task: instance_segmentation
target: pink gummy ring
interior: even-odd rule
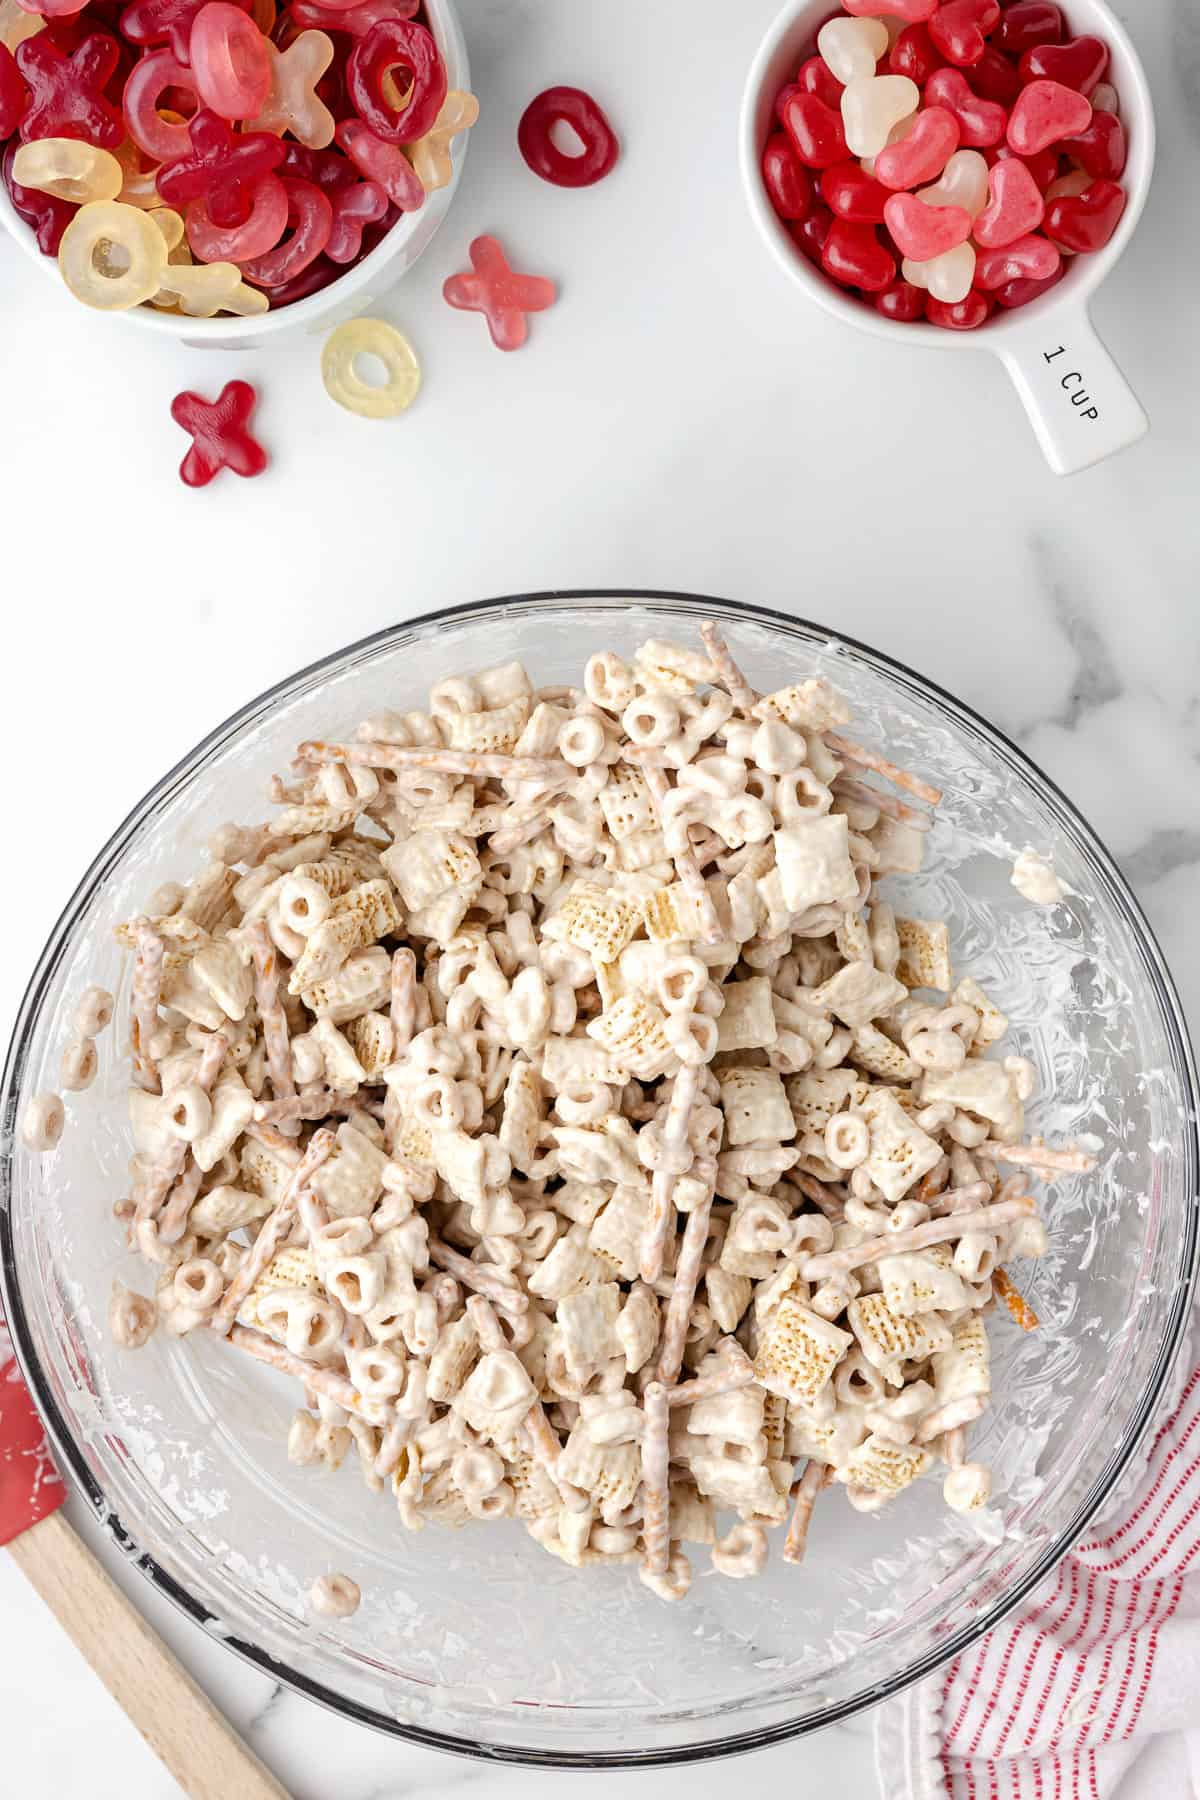
[[[597,102],[585,91],[565,85],[546,89],[529,103],[518,126],[518,145],[523,158],[534,173],[550,183],[564,187],[583,187],[596,183],[610,172],[619,155],[619,143],[607,118]],[[572,155],[560,150],[553,140],[552,129],[559,122],[571,126],[583,144],[582,153]]]

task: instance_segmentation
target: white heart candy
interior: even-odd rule
[[[859,157],[874,157],[886,147],[891,130],[916,110],[921,97],[914,81],[901,75],[857,77],[844,88],[841,105],[843,124],[848,146],[852,154]]]
[[[965,209],[974,220],[986,205],[989,197],[989,169],[985,158],[976,150],[967,149],[955,152],[950,158],[937,182],[930,186],[917,190],[917,198],[932,206],[957,206]]]
[[[974,246],[968,242],[959,245],[935,258],[920,263],[905,258],[902,265],[902,277],[913,285],[928,291],[934,299],[949,304],[955,304],[963,300],[971,290],[976,268],[976,254]]]
[[[845,86],[855,79],[873,77],[880,57],[888,48],[888,30],[879,19],[842,17],[829,20],[822,28],[817,37],[817,50],[836,79]]]

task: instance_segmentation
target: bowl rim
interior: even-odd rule
[[[45,944],[17,1012],[0,1087],[0,1303],[19,1363],[61,1468],[123,1556],[185,1615],[204,1628],[217,1617],[153,1559],[110,1506],[78,1449],[39,1362],[21,1297],[12,1227],[14,1135],[21,1078],[34,1027],[79,913],[134,831],[209,754],[224,746],[265,710],[302,689],[316,675],[332,673],[412,632],[502,616],[515,606],[543,608],[592,602],[667,604],[681,615],[710,616],[776,630],[806,630],[940,703],[952,722],[965,723],[1045,793],[1095,856],[1146,955],[1148,971],[1189,1101],[1185,1123],[1184,1178],[1190,1192],[1182,1249],[1186,1257],[1155,1366],[1126,1432],[1070,1521],[1022,1579],[973,1620],[902,1673],[818,1712],[695,1743],[659,1749],[548,1750],[515,1743],[479,1743],[378,1711],[286,1665],[254,1642],[221,1632],[221,1641],[257,1670],[344,1718],[414,1744],[475,1760],[546,1769],[594,1770],[687,1764],[764,1749],[846,1720],[926,1679],[998,1626],[1053,1570],[1088,1526],[1131,1464],[1153,1418],[1182,1344],[1200,1267],[1200,1084],[1183,1008],[1160,946],[1129,884],[1108,849],[1073,803],[1024,751],[975,709],[898,660],[841,632],[767,606],[674,590],[613,588],[547,589],[440,607],[372,632],[282,678],[229,715],[155,783],[110,836],[73,891]]]
[[[138,330],[200,348],[235,349],[258,346],[267,339],[288,332],[319,331],[332,316],[346,308],[357,311],[415,264],[444,222],[461,179],[469,145],[470,131],[459,134],[450,146],[451,176],[444,188],[431,191],[421,209],[401,216],[367,255],[316,292],[286,306],[246,316],[220,314],[208,319],[159,310],[147,303],[106,314]],[[469,88],[471,80],[467,47],[454,0],[422,0],[427,23],[445,60],[450,88]],[[0,225],[41,272],[56,283],[61,296],[67,294],[59,276],[58,258],[42,254],[33,232],[18,215],[4,183],[0,181]],[[396,276],[389,277],[388,270],[424,232],[424,241]]]

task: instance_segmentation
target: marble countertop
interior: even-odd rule
[[[657,586],[741,597],[821,620],[910,662],[1011,732],[1079,804],[1123,863],[1162,938],[1193,1019],[1200,1019],[1200,832],[1195,325],[1200,253],[1192,224],[1200,171],[1200,7],[1197,0],[1143,0],[1119,8],[1145,57],[1159,110],[1160,170],[1138,238],[1096,301],[1096,321],[1153,418],[1151,435],[1130,453],[1067,482],[1048,472],[1003,372],[993,359],[899,350],[849,331],[800,299],[756,240],[738,191],[733,126],[743,73],[776,0],[556,7],[547,0],[461,0],[476,88],[485,103],[458,200],[426,258],[378,310],[408,331],[424,363],[425,392],[405,420],[376,426],[334,411],[322,392],[315,344],[232,356],[156,342],[73,308],[5,240],[0,245],[5,350],[1,466],[5,499],[7,832],[32,853],[0,899],[0,1022],[10,1021],[39,946],[89,858],[146,787],[219,719],[286,672],[397,617],[487,595],[556,586]],[[299,1800],[396,1800],[467,1785],[486,1800],[555,1793],[566,1778],[489,1768],[406,1748],[340,1722],[239,1664],[121,1566],[115,1575]],[[178,1791],[2,1555],[0,1559],[0,1738],[6,1746],[6,1789],[32,1797],[164,1800]],[[560,80],[590,87],[608,106],[626,145],[619,171],[594,191],[569,193],[535,182],[515,153],[515,123],[528,96]],[[267,477],[188,492],[173,473],[184,446],[167,408],[182,387],[212,391],[236,373],[261,387],[260,431],[274,458]],[[703,1800],[742,1779],[788,1795],[877,1793],[868,1720],[729,1766],[655,1774],[655,1794]],[[520,266],[556,277],[562,296],[518,356],[497,356],[479,320],[448,311],[439,290],[479,230],[499,233]],[[605,1793],[631,1796],[639,1777],[615,1775]]]

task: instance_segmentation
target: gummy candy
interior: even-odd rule
[[[46,138],[22,145],[13,160],[13,176],[21,186],[54,195],[77,204],[115,199],[119,194],[125,177],[117,159],[107,151],[71,138]]]
[[[212,218],[208,202],[202,197],[191,202],[186,213],[187,236],[191,248],[202,261],[244,261],[264,254],[276,246],[286,227],[288,211],[288,192],[276,175],[268,174],[252,189],[250,210],[245,220],[233,227],[219,227]]]
[[[872,293],[880,292],[892,285],[896,276],[896,260],[881,242],[872,226],[834,218],[822,244],[821,265],[825,272],[841,285],[857,287]]]
[[[289,15],[297,25],[330,31],[335,30],[356,38],[364,36],[381,19],[408,19],[417,11],[417,0],[358,0],[346,7],[321,3],[317,0],[293,0]]]
[[[330,233],[325,248],[325,255],[333,262],[347,265],[359,256],[364,226],[384,218],[388,208],[387,194],[372,180],[361,180],[349,185],[338,186],[329,190],[332,218]]]
[[[976,95],[960,70],[947,67],[935,71],[925,86],[925,105],[946,108],[958,121],[962,145],[983,148],[998,145],[1004,138],[1008,115],[1003,105],[983,99]]]
[[[929,297],[926,306],[926,317],[930,322],[943,328],[959,330],[974,330],[984,324],[991,315],[992,305],[988,296],[972,290],[960,302],[948,303]]]
[[[273,49],[250,18],[228,0],[208,0],[197,14],[191,30],[189,61],[194,83],[200,102],[226,120],[249,120],[261,111],[271,84],[269,49]]]
[[[29,103],[29,93],[11,50],[4,44],[0,43],[0,139],[6,139],[17,131]]]
[[[76,210],[72,204],[53,196],[22,187],[12,176],[12,167],[20,145],[14,140],[5,148],[0,169],[15,211],[22,220],[34,233],[40,251],[45,255],[56,256],[64,233]]]
[[[847,160],[850,154],[839,113],[814,95],[806,92],[797,92],[790,96],[783,109],[782,123],[801,162],[808,167],[822,169]]]
[[[833,212],[840,218],[859,223],[877,224],[883,222],[888,190],[864,171],[859,163],[852,159],[822,172],[820,187],[823,197]]]
[[[897,193],[890,196],[886,203],[884,216],[889,232],[904,258],[926,263],[966,242],[972,231],[972,216],[962,207],[932,205],[913,194]]]
[[[813,185],[807,169],[800,161],[788,136],[782,130],[771,133],[764,148],[762,160],[763,180],[768,196],[777,215],[785,220],[798,221],[806,217],[813,203]]]
[[[1052,80],[1091,97],[1108,69],[1110,54],[1108,47],[1102,40],[1092,36],[1082,36],[1065,43],[1049,43],[1032,47],[1021,56],[1019,67],[1020,76],[1026,82],[1041,78]]]
[[[207,108],[196,113],[185,130],[189,149],[158,173],[158,190],[162,199],[175,207],[203,200],[207,216],[215,226],[225,230],[246,223],[259,185],[285,158],[285,148],[280,139],[269,133],[233,132],[229,124]]]
[[[399,147],[383,141],[360,120],[343,120],[336,128],[336,140],[361,174],[381,186],[392,204],[402,212],[418,210],[424,203],[425,191],[412,165]]]
[[[935,46],[948,61],[958,67],[969,67],[979,62],[984,55],[987,35],[993,30],[1000,17],[999,0],[946,0],[929,22],[930,36]]]
[[[907,27],[892,46],[888,61],[889,70],[893,73],[906,76],[922,87],[934,71],[944,65],[944,60],[934,44],[926,24],[915,24]]]
[[[283,161],[278,166],[278,173],[295,175],[327,190],[353,184],[360,179],[359,172],[347,158],[337,150],[311,149],[293,141],[285,141]]]
[[[813,55],[802,64],[798,73],[796,83],[789,85],[792,91],[796,90],[813,94],[836,113],[840,111],[840,105],[844,84],[838,81],[822,57]]]
[[[362,417],[377,419],[394,417],[408,408],[416,397],[421,383],[420,365],[409,341],[391,325],[379,319],[355,318],[337,327],[323,346],[321,362],[322,376],[327,391],[337,404]],[[386,370],[386,381],[378,387],[363,380],[356,367],[356,358],[369,355],[378,359]]]
[[[1010,60],[989,44],[985,48],[982,58],[971,67],[970,84],[977,96],[1010,108],[1021,91],[1022,81],[1018,70]]]
[[[1127,154],[1124,128],[1119,118],[1111,113],[1094,110],[1090,124],[1086,130],[1064,140],[1060,147],[1093,177],[1114,180],[1124,172]]]
[[[267,45],[269,65],[268,94],[261,108],[251,121],[250,129],[282,135],[288,131],[305,147],[318,149],[326,147],[334,140],[335,118],[316,91],[317,84],[334,59],[333,41],[323,31],[305,30],[298,34],[283,52],[271,44]]]
[[[59,266],[65,283],[76,298],[99,310],[125,310],[148,299],[157,291],[168,255],[166,241],[144,211],[112,201],[98,201],[81,206],[63,234],[58,251]],[[118,269],[109,248],[119,248],[126,264]]]
[[[40,16],[48,22],[72,19],[84,9],[88,0],[23,0],[25,10]]]
[[[1008,146],[1020,155],[1032,154],[1086,131],[1092,119],[1092,104],[1082,95],[1058,82],[1038,79],[1031,82],[1022,91],[1009,117],[1007,131]]]
[[[478,120],[480,103],[472,93],[452,89],[447,94],[433,127],[412,145],[409,153],[413,167],[426,194],[448,185],[453,172],[451,144],[454,137],[467,130]]]
[[[131,138],[126,137],[111,153],[116,159],[122,170],[123,184],[117,198],[123,203],[150,209],[159,207],[163,203],[156,184],[160,165],[156,163],[145,165],[141,152]]]
[[[905,280],[926,290],[936,300],[950,304],[958,303],[966,298],[974,283],[976,267],[976,253],[970,242],[960,244],[941,255],[924,263],[908,259],[903,260],[901,272]]]
[[[917,197],[929,206],[960,206],[975,220],[987,204],[989,188],[989,166],[979,150],[959,150],[950,158],[937,183],[917,190]]]
[[[989,203],[976,219],[974,233],[977,242],[987,248],[1003,248],[1036,229],[1041,224],[1045,211],[1043,195],[1028,167],[1018,157],[996,162],[990,172]]]
[[[1123,189],[1113,181],[1100,179],[1091,183],[1081,194],[1056,197],[1048,205],[1045,218],[1045,234],[1057,244],[1077,253],[1098,251],[1106,246],[1114,234],[1125,210],[1127,198]]]
[[[932,180],[940,174],[960,144],[959,122],[953,113],[939,106],[930,106],[917,115],[910,131],[898,142],[883,149],[875,159],[875,177],[885,187],[892,190],[910,189]]]
[[[916,111],[922,97],[914,82],[903,76],[885,75],[855,80],[847,86],[842,96],[841,111],[846,143],[855,156],[876,157],[887,145],[891,129]]]
[[[899,18],[908,23],[917,23],[929,20],[937,10],[940,0],[844,0],[845,11],[853,16],[887,16]]]
[[[168,45],[178,62],[187,64],[190,54],[191,32],[195,18],[209,0],[133,0],[120,14],[120,28],[125,38],[142,47]]]
[[[180,393],[171,404],[171,416],[194,440],[180,467],[180,478],[191,487],[205,486],[225,467],[246,478],[261,474],[268,465],[267,454],[250,433],[249,425],[257,397],[255,389],[243,380],[228,381],[215,402],[208,402],[193,392]]]
[[[516,350],[527,340],[527,314],[548,309],[556,299],[555,284],[547,278],[520,273],[511,269],[500,244],[492,235],[480,235],[468,247],[473,272],[453,275],[444,282],[443,295],[448,304],[458,309],[480,312],[485,316],[493,343],[501,350]]]
[[[854,79],[874,77],[880,59],[889,48],[889,37],[886,25],[879,19],[837,17],[826,21],[817,35],[817,51],[837,81],[844,87]]]
[[[48,31],[26,39],[15,51],[17,66],[32,96],[19,128],[24,141],[45,137],[74,137],[107,149],[113,149],[125,136],[120,114],[104,95],[104,88],[116,69],[119,56],[118,44],[109,34],[99,31],[88,34],[68,56],[55,46]]]
[[[924,318],[926,307],[926,295],[919,289],[907,282],[900,280],[876,294],[873,304],[882,315],[897,322],[914,323]]]
[[[0,0],[0,42],[14,54],[19,44],[45,28],[45,20],[39,15],[25,11],[18,0]]]
[[[346,69],[349,93],[357,113],[379,138],[394,144],[415,141],[433,128],[448,88],[445,67],[432,35],[415,21],[382,20],[354,45]],[[394,72],[399,69],[411,90],[402,98]]]
[[[332,229],[333,211],[330,199],[319,187],[296,177],[280,177],[287,199],[287,222],[292,234],[260,257],[240,259],[243,272],[248,280],[260,286],[271,287],[293,279],[324,251]]]
[[[808,260],[820,266],[823,246],[834,218],[832,211],[822,204],[817,204],[804,220],[797,222],[789,227],[790,236]]]
[[[169,262],[171,252],[181,247],[187,252],[186,260],[190,263],[191,259],[190,252],[184,242],[185,236],[185,222],[182,216],[172,209],[160,207],[146,212],[148,217],[162,235],[167,246]]]
[[[1058,147],[1050,147],[1031,156],[1024,156],[1020,158],[1029,170],[1038,186],[1044,192],[1058,175],[1061,159]],[[1006,145],[1001,145],[994,150],[995,160],[1010,160],[1017,154]]]
[[[584,91],[567,85],[549,88],[530,101],[518,125],[518,148],[532,172],[554,185],[573,188],[594,184],[608,174],[616,163],[620,147],[609,121],[596,101]],[[583,146],[580,154],[567,154],[555,144],[551,131],[560,122],[570,126]]]
[[[1044,237],[1028,235],[999,249],[984,250],[977,259],[975,285],[984,291],[994,290],[1018,279],[1046,280],[1058,268],[1061,258],[1058,248]],[[1057,204],[1073,204],[1065,201]]]
[[[258,314],[268,310],[270,303],[267,296],[242,280],[242,272],[235,264],[223,262],[200,264],[168,262],[157,294],[152,297],[154,304],[163,308],[171,307],[188,316],[208,318],[222,311],[244,316]]]
[[[1005,52],[1019,55],[1033,46],[1060,42],[1064,31],[1064,21],[1060,8],[1050,0],[1017,0],[1016,4],[1010,5],[1002,16],[995,38],[997,48]]]
[[[993,297],[1000,306],[1012,310],[1028,304],[1056,285],[1063,279],[1066,272],[1066,264],[1062,263],[1056,272],[1044,280],[1021,278],[1008,283],[996,291]]]
[[[189,128],[186,123],[173,123],[163,117],[158,103],[169,90],[183,90],[199,101],[192,73],[168,48],[147,52],[135,66],[125,85],[123,107],[129,134],[146,155],[166,164],[187,155],[190,147]]]

